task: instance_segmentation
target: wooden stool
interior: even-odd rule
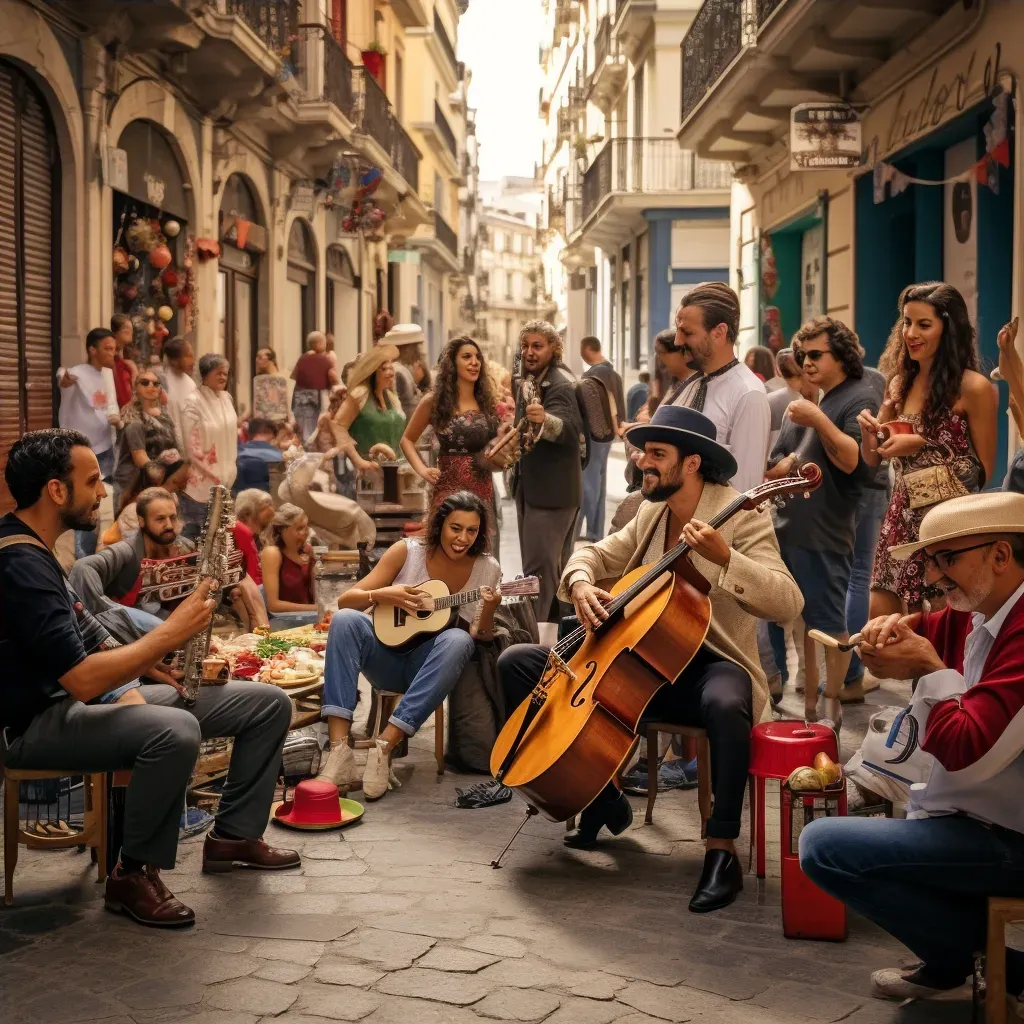
[[[988,901],[988,916],[986,962],[985,970],[986,986],[985,992],[986,1024],[1006,1024],[1007,1018],[1006,995],[1006,973],[1005,928],[1008,923],[1024,920],[1024,899],[1005,897],[990,897]]]
[[[77,847],[85,845],[92,848],[97,864],[98,882],[104,882],[107,871],[107,804],[108,798],[107,777],[105,773],[84,774],[80,771],[62,770],[22,770],[6,767],[4,771],[4,863],[5,882],[4,901],[7,906],[13,904],[13,879],[18,857],[19,842],[31,848],[52,849]],[[23,781],[53,780],[73,776],[83,776],[85,803],[83,831],[71,836],[41,837],[22,829],[19,817],[19,783]]]
[[[368,749],[373,746],[404,694],[398,692],[385,690],[374,687],[376,696],[375,709],[372,719],[368,724],[369,728],[366,739],[351,741],[355,749]],[[445,734],[444,701],[434,710],[435,730],[435,756],[438,780],[444,775],[445,767],[444,754]]]
[[[710,754],[706,729],[663,722],[647,723],[646,733],[647,743],[648,793],[645,823],[650,825],[653,820],[653,811],[658,789],[658,733],[665,733],[695,739],[697,747],[698,802],[701,822],[701,837],[705,838],[707,822],[711,813],[711,781]]]

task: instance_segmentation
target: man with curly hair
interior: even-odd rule
[[[561,574],[571,552],[576,516],[582,499],[582,476],[580,442],[583,426],[572,375],[561,365],[562,337],[548,321],[530,320],[521,327],[520,338],[523,379],[517,398],[516,423],[524,419],[537,440],[518,463],[513,488],[517,509],[523,570],[526,575],[538,575],[542,584],[536,607],[542,642],[554,643],[559,617],[556,593]]]
[[[863,489],[874,475],[861,458],[858,414],[864,409],[877,410],[880,398],[876,388],[864,379],[863,350],[855,333],[842,322],[822,315],[804,324],[794,337],[794,354],[806,380],[825,394],[817,405],[803,397],[789,404],[769,464],[768,478],[789,475],[801,462],[812,461],[823,470],[822,485],[805,500],[794,501],[776,512],[776,531],[784,561],[803,592],[805,626],[847,640],[846,601],[852,567],[857,511]],[[827,649],[824,715],[838,727],[842,722],[838,698],[850,663],[850,652]],[[816,654],[813,640],[805,639],[805,713],[812,721],[818,713]]]

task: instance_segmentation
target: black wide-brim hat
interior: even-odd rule
[[[732,454],[722,445],[717,442],[717,429],[710,419],[698,411],[685,407],[662,405],[655,412],[649,423],[636,426],[627,431],[625,436],[629,443],[642,450],[647,442],[658,441],[676,446],[685,454],[696,454],[700,456],[703,464],[716,466],[728,480],[737,473],[737,463]]]

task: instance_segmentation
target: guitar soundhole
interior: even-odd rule
[[[433,611],[422,609],[420,609],[416,611],[417,618],[422,619],[429,618]]]

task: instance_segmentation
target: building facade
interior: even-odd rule
[[[949,0],[927,4],[822,4],[804,0],[705,0],[683,42],[679,141],[705,157],[729,160],[737,169],[731,204],[731,278],[743,297],[742,345],[784,343],[804,320],[823,312],[845,320],[857,331],[872,363],[878,359],[895,321],[900,290],[915,281],[946,280],[963,293],[975,323],[985,371],[997,364],[996,334],[1018,307],[1024,270],[1019,248],[1022,187],[1015,172],[1019,155],[1018,67],[1024,56],[1024,11],[1012,0],[971,3]],[[791,170],[790,113],[797,104],[849,107],[859,119],[860,141],[853,141],[855,167]],[[797,148],[812,142],[829,162],[847,135],[818,125],[797,129]],[[1000,415],[997,482],[1016,442],[1010,417]]]
[[[596,334],[621,373],[648,363],[653,336],[669,325],[680,295],[693,282],[728,277],[730,167],[681,148],[675,137],[679,117],[669,97],[679,88],[680,42],[699,6],[699,0],[548,0],[549,34],[539,50],[544,79],[538,103],[545,134],[538,172],[544,186],[544,288],[556,301],[572,359],[582,336]]]
[[[0,460],[19,433],[55,422],[55,368],[84,360],[84,335],[119,311],[131,316],[142,359],[157,359],[167,337],[187,335],[199,352],[223,351],[233,366],[231,386],[237,405],[247,407],[256,349],[272,346],[286,374],[298,359],[308,330],[331,332],[342,364],[372,343],[373,313],[386,306],[404,320],[423,310],[442,331],[447,279],[434,278],[433,310],[420,297],[416,275],[396,273],[388,254],[410,250],[416,257],[440,235],[446,250],[460,250],[443,214],[457,202],[458,166],[437,156],[424,132],[422,67],[440,23],[452,40],[461,5],[446,0],[149,0],[0,0],[0,144],[4,152],[0,206],[5,254],[0,259],[0,360],[17,370],[0,380]],[[468,79],[460,67],[437,89],[439,107]],[[453,116],[456,152],[463,146],[464,120]],[[445,273],[459,269],[454,254]]]

